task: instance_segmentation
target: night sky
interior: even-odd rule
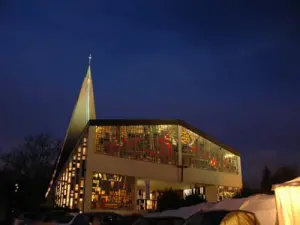
[[[98,0],[82,1],[0,0],[0,122],[1,126],[0,147],[6,150],[23,139],[25,135],[49,132],[58,137],[63,138],[87,68],[89,52],[93,54],[92,65],[92,72],[96,102],[97,118],[140,118],[183,119],[241,152],[245,179],[248,183],[259,184],[262,168],[266,163],[273,169],[279,165],[292,165],[300,161],[300,16],[300,5],[282,0],[280,4],[266,5],[245,4],[252,1],[148,0]]]

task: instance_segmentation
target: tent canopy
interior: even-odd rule
[[[300,177],[297,178],[292,180],[284,183],[275,185],[273,186],[273,190],[275,190],[276,201],[278,220],[279,225],[288,224],[292,225],[296,225],[300,224],[300,200],[299,202],[300,196]]]
[[[256,221],[252,218],[254,218],[259,221],[261,225],[276,225],[276,203],[274,195],[267,195],[259,194],[247,198],[235,199],[228,199],[215,203],[203,203],[192,206],[187,207],[183,207],[176,210],[169,210],[159,213],[152,213],[145,216],[145,218],[173,218],[183,219],[188,221],[196,215],[201,218],[204,214],[211,215],[213,214],[220,215],[221,212],[228,212],[220,224],[225,225],[240,225],[236,222],[237,218],[241,221],[251,221],[242,223],[246,225],[251,225],[252,221]]]
[[[300,188],[300,177],[299,177],[297,178],[296,178],[292,180],[285,182],[281,184],[279,184],[273,185],[272,189],[275,190],[276,188],[283,187],[288,187],[299,186]]]

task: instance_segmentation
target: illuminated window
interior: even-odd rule
[[[79,146],[75,148],[72,157],[66,162],[65,166],[61,172],[54,190],[55,192],[55,200],[56,204],[62,207],[77,208],[82,209],[83,205],[83,200],[82,202],[83,197],[84,179],[84,171],[80,171],[81,165],[84,165],[82,160],[86,160],[86,156],[81,155],[83,151],[86,154],[86,147]]]
[[[73,208],[73,198],[71,196],[70,201],[70,208]]]
[[[92,190],[92,209],[132,209],[133,205],[132,204],[132,192],[131,188],[134,183],[134,177],[117,175],[100,173],[93,173]]]
[[[178,144],[177,125],[157,125],[149,126],[140,125],[136,126],[96,126],[96,151],[103,154],[119,157],[158,163],[171,164],[177,164],[178,152],[177,142]]]
[[[232,187],[218,186],[217,193],[218,198],[219,202],[220,200],[233,198],[236,194],[240,192],[240,189],[238,188]]]

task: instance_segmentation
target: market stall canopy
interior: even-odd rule
[[[174,221],[174,218],[182,219],[188,221],[201,220],[208,220],[214,224],[214,222],[209,220],[212,218],[220,218],[216,224],[229,225],[238,225],[242,224],[245,225],[258,224],[257,221],[258,219],[260,225],[276,225],[276,210],[275,195],[268,195],[260,194],[245,198],[237,199],[226,199],[222,201],[215,203],[203,203],[192,206],[187,207],[183,207],[176,210],[170,210],[164,211],[160,213],[155,213],[147,215],[143,218],[156,219],[168,219]],[[139,225],[144,223],[136,223]]]
[[[243,198],[239,199],[226,199],[217,203],[216,203],[208,210],[236,210],[240,209],[240,208],[243,203],[243,202],[247,200],[247,198]]]
[[[261,194],[252,196],[246,198],[240,208],[242,210],[248,211],[254,213],[260,222],[261,225],[275,225],[276,223],[276,205],[275,196],[273,195],[268,195]]]
[[[212,210],[214,211],[200,212],[199,212],[190,217],[184,224],[185,225],[197,224],[202,225],[200,224],[207,225],[205,224],[214,225],[255,225],[259,224],[258,220],[257,219],[253,213],[245,211],[237,210],[230,211],[228,210]]]
[[[284,183],[280,184],[273,185],[273,190],[275,191],[276,201],[278,219],[279,225],[296,225],[300,224],[300,177],[297,178],[292,180]]]
[[[199,204],[187,207],[182,207],[178,209],[174,210],[167,210],[160,213],[152,213],[148,215],[144,216],[147,217],[176,217],[186,219],[188,218],[197,212],[201,211],[205,211],[208,210],[216,204],[214,203],[202,203],[200,204]]]

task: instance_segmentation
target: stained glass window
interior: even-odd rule
[[[73,208],[77,208],[81,210],[83,209],[83,197],[84,183],[85,167],[86,145],[87,139],[85,136],[83,139],[75,149],[72,154],[70,158],[62,172],[57,182],[55,193],[55,201],[58,206],[63,207]]]
[[[181,144],[182,142],[182,154],[183,164],[186,166],[207,170],[211,170],[223,172],[227,172],[238,173],[238,158],[234,155],[223,149],[217,145],[206,139],[191,131],[186,128],[182,127]]]
[[[178,140],[177,135],[177,126],[173,125],[140,125],[136,126],[96,126],[96,151],[107,155],[152,162],[168,164],[177,164],[177,144]]]
[[[134,177],[103,173],[93,173],[92,190],[92,209],[133,209],[133,197],[134,181]]]
[[[240,189],[235,187],[218,186],[217,192],[218,200],[220,201],[224,199],[229,199],[234,197],[234,196],[240,192]]]
[[[134,126],[96,126],[96,151],[100,153],[112,156],[158,163],[178,165],[178,142],[181,141],[182,161],[184,166],[206,170],[210,170],[223,172],[238,173],[238,157],[230,153],[219,146],[184,127],[181,127],[181,135],[178,140],[178,125],[138,125]]]

